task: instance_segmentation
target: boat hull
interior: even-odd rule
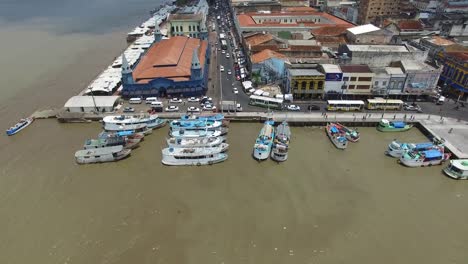
[[[270,155],[271,147],[265,145],[266,147],[266,149],[264,150],[260,150],[262,149],[255,148],[253,154],[254,159],[261,161],[264,160],[268,159],[269,155]]]
[[[344,150],[347,148],[348,142],[347,140],[343,141],[339,141],[337,136],[332,134],[328,126],[327,125],[326,132],[328,137],[335,147],[339,149]]]
[[[147,126],[149,128],[154,130],[155,129],[161,128],[165,126],[167,124],[166,120],[158,119],[154,122],[149,122]]]
[[[408,167],[423,167],[436,165],[440,165],[450,158],[450,154],[446,153],[444,153],[441,159],[433,160],[422,160],[420,159],[416,160],[410,159],[406,159],[404,154],[401,158],[400,156],[399,163],[400,163]]]
[[[377,125],[377,130],[381,132],[402,132],[407,131],[413,127],[410,125],[406,125],[405,127],[401,128],[385,127],[383,127],[379,125],[378,127]]]
[[[118,161],[123,159],[129,156],[131,152],[131,150],[129,149],[124,149],[117,155],[116,156],[110,155],[101,156],[97,158],[96,157],[85,159],[81,157],[74,158],[78,164],[84,164],[101,163]]]
[[[443,170],[444,173],[451,178],[459,180],[468,180],[468,175],[462,175],[458,174],[453,171],[448,168],[450,167],[445,167]]]
[[[288,152],[281,152],[281,153],[276,151],[274,147],[273,149],[270,156],[272,160],[279,162],[283,162],[287,160],[288,158]]]
[[[220,153],[215,156],[216,157],[197,159],[176,159],[171,156],[167,156],[163,155],[162,163],[165,165],[170,166],[194,166],[211,165],[225,161],[228,157],[228,155],[224,153]]]

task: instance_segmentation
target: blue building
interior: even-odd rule
[[[207,41],[183,36],[176,36],[169,39],[163,39],[159,29],[155,28],[155,42],[140,59],[132,70],[124,56],[122,60],[122,84],[123,88],[121,94],[124,98],[139,97],[185,97],[205,95],[207,88],[210,53],[210,48]]]

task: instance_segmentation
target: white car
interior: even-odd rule
[[[187,110],[187,112],[192,113],[196,113],[200,112],[200,108],[191,106],[192,107],[188,107]]]
[[[179,107],[177,106],[171,105],[165,108],[166,113],[167,112],[177,112],[179,111]]]
[[[222,50],[222,54],[225,54],[227,52],[224,50]]]
[[[227,73],[229,75],[231,75],[232,71],[231,73],[231,70],[228,70]]]
[[[237,92],[239,90],[235,87],[233,87],[233,92]]]
[[[220,71],[223,72],[224,72],[224,66],[220,66]]]
[[[300,107],[296,105],[290,104],[292,105],[288,105],[287,108],[288,110],[293,111],[300,111]]]
[[[236,107],[236,111],[238,112],[242,112],[243,110],[243,109],[240,103],[237,103]]]
[[[215,106],[211,104],[207,104],[203,106],[203,111],[211,111],[216,110],[216,106]]]
[[[176,98],[171,98],[170,101],[170,103],[182,103],[182,99]]]
[[[230,58],[230,56],[228,52],[226,55],[226,58]]]
[[[198,102],[201,100],[198,98],[194,97],[190,97],[188,100],[188,102]]]

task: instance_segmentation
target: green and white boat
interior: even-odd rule
[[[414,125],[405,124],[407,123],[401,121],[391,122],[390,121],[386,119],[382,119],[377,126],[377,130],[378,130],[382,132],[401,132],[406,131],[412,128],[413,126]]]
[[[443,170],[445,174],[452,178],[457,179],[463,179],[468,180],[468,159],[457,159],[455,160],[450,160],[450,164],[445,168]]]

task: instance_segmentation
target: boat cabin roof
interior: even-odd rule
[[[415,145],[415,148],[419,150],[420,148],[420,150],[429,148],[433,146],[433,143],[429,142],[425,143],[419,143]]]
[[[426,158],[434,158],[441,157],[442,155],[442,153],[440,151],[436,150],[428,150],[423,152],[424,153]]]
[[[393,126],[396,128],[404,128],[406,124],[405,123],[400,121],[395,121],[397,122],[392,122]]]
[[[77,157],[82,156],[89,156],[104,155],[109,154],[116,153],[123,150],[123,146],[121,145],[117,146],[108,147],[92,149],[80,150],[75,153],[76,158]]]
[[[464,170],[468,171],[468,159],[459,159],[455,160],[451,160],[451,164],[456,167],[462,170]]]

